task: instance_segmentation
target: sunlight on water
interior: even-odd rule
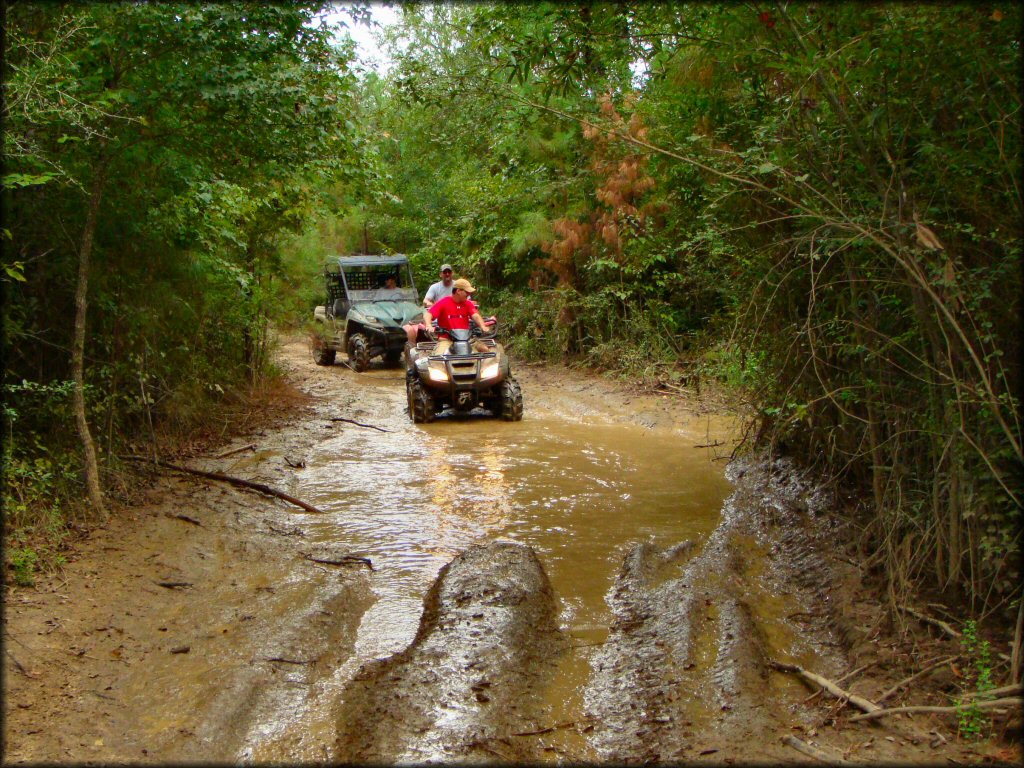
[[[447,419],[428,425],[387,432],[346,430],[322,443],[309,459],[302,480],[307,499],[328,514],[308,519],[307,536],[319,543],[331,543],[373,559],[378,600],[363,619],[355,654],[362,660],[387,656],[406,647],[416,633],[424,595],[440,569],[468,545],[500,537],[534,546],[562,602],[562,626],[578,638],[603,637],[611,616],[603,600],[620,566],[624,548],[632,541],[648,540],[664,546],[688,539],[701,539],[713,529],[730,486],[706,451],[694,448],[692,439],[670,430],[649,430],[638,426],[581,424],[558,421],[507,423],[481,418]]]

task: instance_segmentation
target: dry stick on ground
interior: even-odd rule
[[[850,722],[874,719],[897,714],[912,713],[957,713],[962,711],[964,707],[950,706],[923,706],[910,706],[887,709],[878,709],[874,711],[852,716]],[[970,706],[979,709],[996,709],[1004,707],[1019,706],[1024,703],[1024,697],[1008,697],[992,700],[971,702]]]
[[[775,661],[769,661],[769,666],[775,670],[795,673],[805,681],[823,688],[837,698],[849,702],[864,712],[869,713],[880,709],[876,704],[862,697],[840,688],[836,684],[821,676],[795,665],[782,663]]]
[[[933,618],[919,612],[907,606],[899,605],[898,609],[926,623],[937,627],[941,629],[952,638],[957,639],[961,637],[960,633],[954,629],[947,623]]]
[[[322,510],[282,492],[265,485],[218,473],[202,471],[176,465],[162,461],[155,461],[146,457],[126,455],[120,458],[151,463],[158,466],[210,479],[229,483],[261,492],[267,495],[274,496],[313,513],[323,514]]]
[[[958,656],[954,655],[939,659],[927,665],[914,674],[899,682],[876,699],[876,703],[880,704],[892,696],[904,687],[916,679],[938,667],[957,658]]]
[[[220,459],[225,458],[244,451],[250,450],[255,451],[257,447],[257,445],[253,443],[239,448],[230,450],[220,454],[214,458]]]
[[[362,423],[351,419],[340,417],[335,417],[330,419],[331,422],[344,422],[367,428],[374,429],[383,432],[389,432],[391,431],[371,424]]]
[[[198,526],[202,526],[201,522],[195,519],[185,515],[181,514],[176,514],[174,515],[168,515],[173,519],[178,519],[191,524]]]
[[[818,748],[804,742],[792,735],[788,735],[782,738],[782,742],[809,756],[827,764],[850,764],[850,762],[839,757],[829,754]]]
[[[982,691],[970,691],[963,694],[963,699],[968,699],[982,697],[1002,696],[1006,694],[1019,695],[1024,695],[1024,688],[1019,683],[998,688]]]
[[[11,652],[10,650],[5,648],[5,651],[14,664],[18,671],[27,677],[32,678],[37,678],[38,675],[29,672],[18,660]]]
[[[835,681],[837,685],[854,676],[872,666],[876,662],[870,662],[858,668],[857,668],[852,671],[845,674]],[[804,699],[804,703],[806,703],[820,694],[824,689],[819,689]]]

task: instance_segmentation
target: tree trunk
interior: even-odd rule
[[[254,336],[254,328],[258,320],[252,304],[254,293],[253,286],[257,280],[256,273],[256,260],[255,245],[250,237],[246,247],[245,263],[250,282],[243,291],[246,304],[246,315],[243,328],[243,362],[246,368],[248,377],[251,383],[255,380],[256,356],[256,340]]]
[[[78,278],[75,297],[76,309],[72,350],[72,376],[74,383],[73,407],[77,428],[82,444],[86,486],[90,504],[103,520],[108,519],[99,480],[99,471],[95,448],[86,416],[84,389],[84,352],[90,258],[106,170],[106,147],[104,142],[97,164],[88,206],[88,210],[80,245]]]

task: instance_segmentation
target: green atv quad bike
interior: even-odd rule
[[[387,365],[394,366],[400,362],[407,340],[403,324],[421,322],[423,309],[419,304],[410,264],[406,256],[363,255],[335,257],[325,264],[326,303],[314,309],[314,327],[310,335],[310,349],[316,364],[325,366],[334,364],[338,352],[346,352],[351,367],[358,372],[367,371],[372,360],[381,356]],[[395,278],[396,288],[390,289],[384,286],[389,276]]]

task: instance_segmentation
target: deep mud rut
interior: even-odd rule
[[[394,483],[405,455],[412,470],[428,476],[406,493],[404,505],[449,505],[465,516],[422,518],[445,529],[424,534],[424,551],[389,551],[385,545],[368,557],[358,531],[345,547],[317,518],[282,502],[181,474],[156,473],[147,500],[91,534],[61,576],[7,592],[4,606],[4,760],[7,762],[815,762],[782,741],[788,734],[817,746],[836,759],[928,763],[974,755],[942,737],[933,721],[844,725],[832,701],[810,693],[770,661],[800,665],[839,680],[851,667],[851,637],[862,641],[851,607],[850,573],[831,555],[829,513],[834,501],[802,481],[787,464],[734,464],[727,470],[735,488],[704,527],[697,525],[674,541],[655,534],[641,517],[634,536],[615,551],[608,576],[594,576],[564,552],[588,545],[569,530],[557,546],[530,547],[531,534],[509,524],[494,486],[548,482],[540,466],[514,469],[516,459],[500,454],[503,430],[536,430],[547,422],[557,440],[532,451],[569,450],[573,433],[558,425],[587,424],[595,434],[591,461],[555,483],[565,486],[562,501],[604,483],[621,492],[622,506],[653,506],[659,501],[641,495],[644,483],[620,487],[611,467],[606,479],[585,474],[603,466],[601,436],[619,430],[650,447],[654,472],[672,474],[672,441],[712,446],[703,452],[706,493],[724,499],[729,489],[721,459],[736,434],[731,422],[675,397],[631,393],[609,381],[555,368],[517,370],[527,401],[521,425],[482,421],[433,425],[426,431],[405,416],[402,371],[375,370],[361,376],[338,364],[330,369],[313,366],[303,340],[283,343],[280,360],[291,381],[310,396],[286,426],[239,436],[223,450],[255,443],[257,451],[221,458],[190,458],[191,466],[268,484],[310,502],[337,493],[350,504],[378,505],[370,527],[394,525],[384,487]],[[357,490],[336,479],[337,491],[304,484],[302,468],[325,452],[325,440],[360,435],[354,463],[378,455],[366,436],[376,432],[393,460]],[[443,432],[464,429],[483,454],[496,450],[512,470],[482,457],[477,496],[448,480],[446,460],[432,445]],[[559,591],[552,584],[598,582],[600,609]],[[604,495],[585,499],[597,521]],[[404,570],[389,568],[390,559],[414,563]],[[412,579],[397,598],[392,583]]]

